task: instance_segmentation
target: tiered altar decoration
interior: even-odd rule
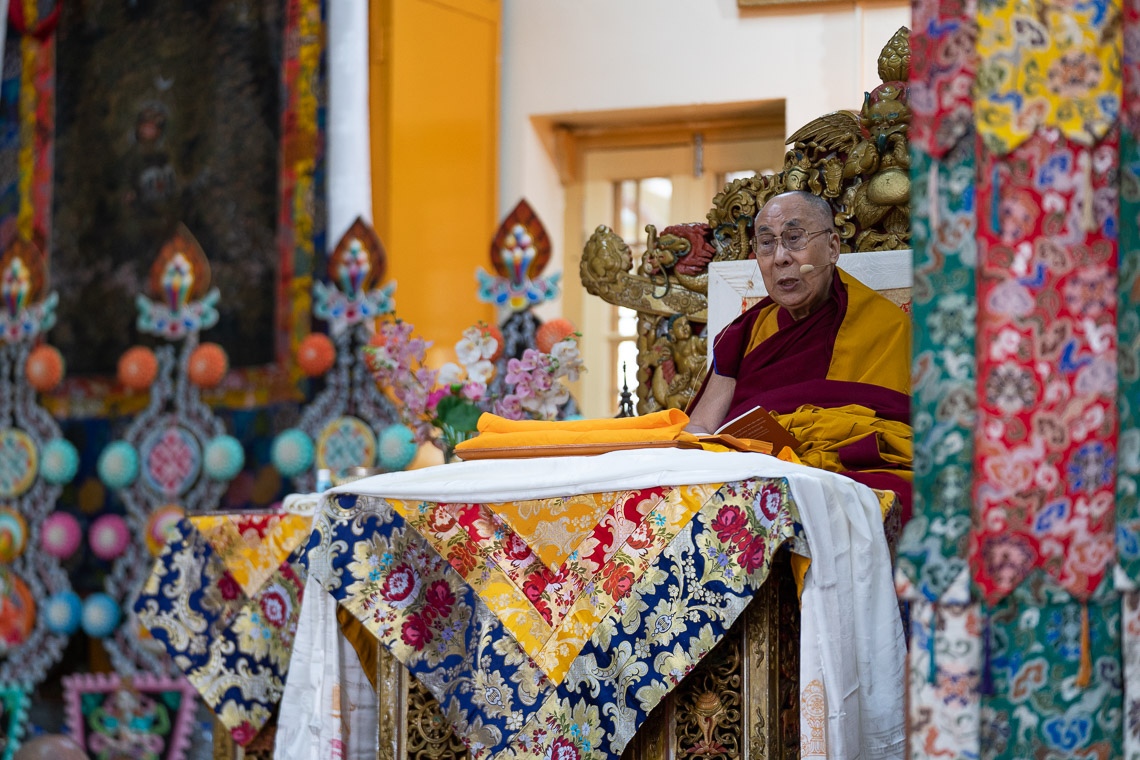
[[[62,655],[69,636],[80,627],[81,604],[61,563],[71,552],[60,552],[51,529],[55,507],[63,486],[74,478],[78,465],[78,452],[62,435],[58,424],[37,401],[37,393],[52,390],[62,379],[65,367],[57,349],[42,341],[55,322],[56,292],[45,292],[45,262],[40,250],[19,239],[0,256],[0,495],[0,753],[9,756],[19,745],[29,690],[40,683]]]
[[[373,229],[358,217],[342,237],[329,258],[326,280],[313,283],[313,315],[326,323],[329,335],[313,332],[298,347],[298,362],[306,376],[323,379],[324,387],[308,402],[296,427],[282,432],[273,442],[273,464],[303,493],[318,490],[318,471],[325,471],[331,480],[338,481],[354,468],[400,470],[411,462],[407,444],[410,432],[397,423],[397,414],[390,401],[372,381],[364,360],[364,349],[374,342],[376,322],[393,313],[395,282],[383,284],[387,268],[386,251]]]
[[[161,552],[169,531],[184,515],[216,508],[229,483],[243,468],[245,454],[240,442],[226,434],[222,423],[200,397],[201,389],[221,383],[229,364],[224,352],[216,344],[199,344],[199,333],[217,323],[219,291],[212,287],[208,259],[188,229],[181,226],[160,250],[150,270],[149,295],[138,294],[137,330],[167,343],[154,351],[142,345],[128,349],[119,362],[119,380],[126,386],[149,393],[148,407],[131,421],[121,438],[108,445],[99,457],[98,474],[107,487],[116,491],[126,507],[126,519],[107,514],[97,554],[101,559],[112,560],[112,570],[105,583],[108,595],[119,605],[129,607],[146,577],[151,560]],[[119,624],[120,609],[109,606],[100,636],[117,672],[124,675],[169,673],[170,661],[130,615]]]

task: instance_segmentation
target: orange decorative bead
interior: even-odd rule
[[[25,364],[25,375],[31,387],[40,392],[50,391],[57,387],[62,380],[64,373],[64,361],[59,350],[52,346],[46,345],[40,345],[31,351]]]
[[[133,390],[146,390],[152,385],[156,377],[158,369],[158,360],[154,353],[151,349],[141,346],[134,346],[126,351],[120,358],[118,365],[117,376],[120,383]]]
[[[224,349],[216,343],[203,343],[192,352],[189,360],[188,375],[190,381],[198,387],[209,388],[217,386],[225,376],[228,371],[228,357]]]
[[[535,339],[537,348],[544,353],[549,353],[553,346],[575,333],[576,329],[571,322],[563,318],[556,318],[545,323],[538,328]]]
[[[313,333],[306,337],[300,344],[297,355],[298,363],[303,373],[309,377],[316,377],[322,375],[332,368],[336,358],[336,350],[334,344],[325,334]]]

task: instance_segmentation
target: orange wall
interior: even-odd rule
[[[498,223],[496,217],[499,74],[500,0],[373,0],[371,7],[371,51],[370,82],[374,223],[389,254],[389,277],[396,280],[396,315],[416,326],[417,333],[434,342],[433,362],[445,360],[463,329],[479,321],[494,322],[494,309],[476,298],[475,267],[489,268],[489,243]]]

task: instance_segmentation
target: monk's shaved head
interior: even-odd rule
[[[796,198],[802,201],[816,218],[819,224],[815,229],[824,229],[835,232],[834,213],[829,203],[820,196],[801,190],[795,190],[779,194],[769,199],[768,203],[781,198]],[[760,228],[760,217],[765,207],[761,207],[757,212],[754,222],[754,229]]]

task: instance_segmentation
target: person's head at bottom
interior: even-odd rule
[[[803,191],[791,191],[772,197],[757,213],[754,225],[754,249],[765,287],[773,301],[797,320],[810,314],[827,300],[830,293],[835,266],[839,258],[840,242],[834,223],[831,207],[824,199]]]

